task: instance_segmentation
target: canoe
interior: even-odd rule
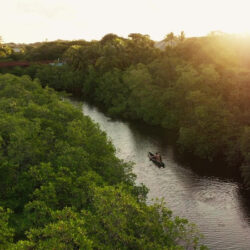
[[[165,165],[161,160],[161,162],[156,160],[154,157],[154,154],[150,152],[149,151],[148,156],[150,160],[151,161],[156,165],[159,167],[163,167],[164,169]]]

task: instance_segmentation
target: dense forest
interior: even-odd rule
[[[19,77],[9,74],[0,74],[0,213],[0,249],[151,249],[185,249],[191,247],[196,249],[200,236],[195,227],[186,220],[178,217],[173,217],[171,211],[166,208],[164,202],[156,202],[154,206],[146,204],[147,189],[144,185],[136,186],[134,182],[135,178],[131,171],[132,165],[119,160],[115,155],[115,149],[103,131],[79,110],[66,101],[64,96],[48,87],[42,88],[38,80],[33,80],[28,76]],[[47,67],[40,70],[48,70]]]
[[[160,45],[151,40],[149,36],[138,34],[130,34],[128,38],[123,38],[113,34],[106,35],[99,41],[83,42],[85,41],[65,42],[67,49],[60,50],[62,42],[43,43],[27,49],[22,56],[34,61],[42,59],[60,58],[64,63],[62,67],[50,65],[43,66],[35,64],[27,68],[2,69],[2,72],[11,72],[17,75],[27,74],[33,78],[39,78],[43,86],[49,86],[60,91],[66,91],[87,99],[103,107],[110,116],[143,121],[154,126],[160,126],[176,134],[176,142],[180,152],[187,153],[212,162],[219,159],[225,162],[229,167],[237,166],[242,175],[245,185],[250,188],[250,113],[249,109],[250,101],[250,76],[249,37],[244,38],[225,34],[212,33],[206,37],[186,38],[183,32],[179,37],[170,32]],[[49,46],[54,55],[50,55],[45,58]]]
[[[0,39],[0,62],[3,61],[14,61],[21,60],[34,61],[51,60],[55,60],[61,57],[64,52],[70,47],[74,45],[86,45],[87,43],[86,41],[82,40],[71,41],[67,41],[59,40],[51,42],[39,42],[31,44],[21,44],[9,43],[5,44],[1,43],[1,36]]]

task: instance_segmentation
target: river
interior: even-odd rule
[[[83,110],[84,114],[90,116],[92,120],[99,124],[100,128],[106,132],[116,148],[118,157],[127,161],[132,161],[135,163],[133,171],[137,176],[137,183],[144,183],[150,190],[148,196],[149,202],[157,197],[162,198],[166,201],[168,207],[173,210],[174,214],[186,218],[197,225],[200,231],[204,236],[202,243],[206,244],[210,249],[250,249],[250,198],[234,175],[226,166],[220,166],[211,172],[206,172],[206,166],[201,165],[193,167],[189,164],[180,163],[176,158],[176,154],[173,147],[169,144],[168,140],[158,129],[140,124],[135,124],[118,120],[112,120],[96,108],[87,103],[83,103]],[[149,151],[154,152],[160,151],[166,166],[165,168],[159,168],[149,161],[147,154]],[[73,101],[77,106],[81,105],[78,101]],[[196,171],[197,167],[201,170]]]

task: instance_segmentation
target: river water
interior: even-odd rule
[[[244,190],[231,171],[224,166],[216,166],[212,172],[206,172],[206,166],[201,163],[195,163],[195,167],[189,164],[184,164],[177,160],[174,151],[173,146],[169,145],[168,139],[158,129],[140,124],[133,124],[128,122],[113,120],[108,117],[96,108],[87,103],[83,103],[83,110],[84,114],[90,116],[92,120],[99,124],[100,128],[106,132],[116,148],[118,157],[135,163],[133,171],[137,176],[137,183],[144,183],[150,190],[148,196],[149,202],[156,197],[164,199],[174,214],[186,218],[197,225],[200,231],[204,236],[202,243],[206,244],[210,249],[250,249],[250,197]],[[166,166],[165,168],[159,168],[149,161],[147,154],[149,151],[154,152],[160,151]],[[222,170],[223,174],[220,173],[216,170]],[[74,101],[77,106],[81,104]],[[200,169],[198,172],[194,169]]]

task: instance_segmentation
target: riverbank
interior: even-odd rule
[[[127,161],[131,161],[135,162],[133,170],[137,177],[136,183],[143,183],[149,188],[148,201],[151,204],[151,198],[164,198],[167,204],[173,211],[175,215],[185,217],[197,224],[199,228],[204,236],[202,242],[211,249],[219,250],[224,249],[241,249],[248,250],[250,243],[250,212],[249,195],[234,176],[234,173],[230,173],[225,165],[219,167],[219,172],[212,172],[204,166],[200,166],[201,169],[205,169],[209,172],[196,171],[198,166],[192,166],[183,163],[184,159],[182,161],[176,160],[176,155],[174,149],[167,139],[167,137],[163,137],[161,131],[139,122],[139,124],[118,119],[111,119],[97,108],[89,103],[83,102],[83,113],[90,116],[92,120],[98,123],[101,129],[105,131],[116,147],[116,153],[118,157]],[[161,169],[157,168],[148,160],[147,153],[149,151],[155,152],[160,151],[167,168]],[[80,103],[74,100],[78,107],[80,107]]]

